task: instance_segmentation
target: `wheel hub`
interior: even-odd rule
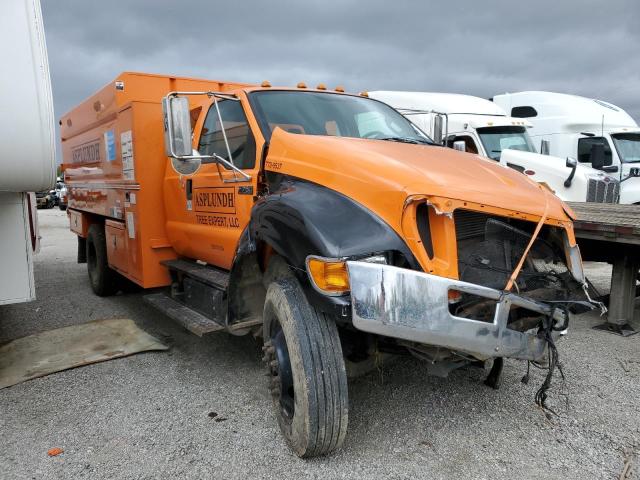
[[[263,349],[264,353],[263,359],[267,366],[267,375],[270,379],[269,389],[274,399],[280,406],[282,414],[285,419],[292,420],[295,410],[295,400],[293,378],[289,354],[284,333],[278,324],[278,327],[269,340],[265,342]]]

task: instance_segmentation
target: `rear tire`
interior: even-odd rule
[[[271,283],[267,290],[264,311],[264,319],[265,359],[270,374],[271,390],[275,412],[282,432],[288,445],[299,457],[310,457],[327,454],[341,447],[346,435],[348,419],[348,396],[346,371],[337,326],[332,318],[310,306],[295,278],[281,278]]]
[[[105,232],[103,226],[94,224],[89,227],[86,243],[87,253],[86,257],[87,261],[87,268],[91,287],[94,293],[99,296],[107,296],[115,294],[118,289],[118,273],[110,268],[108,263]]]

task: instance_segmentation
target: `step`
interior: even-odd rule
[[[228,329],[231,333],[232,332],[240,330],[247,328],[258,326],[263,324],[263,323],[262,319],[251,319],[253,320],[248,320],[241,322],[236,323],[229,325]]]
[[[173,299],[164,293],[155,293],[143,296],[144,301],[156,308],[191,332],[199,336],[225,329],[225,326],[218,323],[193,310]]]
[[[226,290],[229,283],[229,273],[209,265],[202,265],[194,261],[181,259],[176,259],[174,260],[166,260],[161,263],[171,270],[175,270],[215,288]]]

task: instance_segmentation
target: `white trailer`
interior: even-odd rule
[[[537,182],[546,184],[563,200],[576,202],[593,201],[605,203],[617,203],[619,194],[619,182],[615,177],[570,159],[538,154],[528,132],[533,127],[526,119],[510,117],[496,104],[488,100],[473,96],[457,94],[422,92],[372,91],[369,96],[389,104],[405,115],[437,142],[467,152],[482,155],[521,172]]]
[[[51,189],[55,181],[55,151],[54,116],[48,63],[42,18],[39,0],[6,0],[3,5],[0,21],[0,42],[3,46],[0,50],[0,84],[2,111],[0,118],[0,269],[0,305],[33,300],[35,296],[32,256],[38,247],[37,219],[33,192]]]
[[[493,101],[512,116],[531,123],[530,134],[536,145],[541,145],[552,155],[575,157],[581,165],[592,166],[614,175],[621,181],[620,203],[636,204],[640,202],[640,178],[635,178],[640,172],[632,169],[640,168],[640,127],[622,108],[601,100],[559,93],[536,91],[515,92],[494,96]]]

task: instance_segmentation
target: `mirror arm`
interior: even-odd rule
[[[228,156],[229,162],[233,165],[233,160],[225,129],[217,101],[214,97],[214,103],[217,115],[224,141]],[[235,170],[234,172],[234,179],[235,177]]]
[[[222,180],[226,183],[241,181],[246,181],[251,180],[251,176],[246,173],[224,158],[218,155],[214,154],[213,155],[201,156],[189,156],[181,157],[181,159],[201,159],[202,164],[210,164],[214,163],[218,164],[222,164],[226,167],[234,172],[234,180]],[[237,179],[236,174],[242,175],[243,179]]]
[[[564,186],[568,189],[571,185],[576,172],[577,166],[577,162],[572,168],[572,170],[570,174],[566,180],[564,182]]]

